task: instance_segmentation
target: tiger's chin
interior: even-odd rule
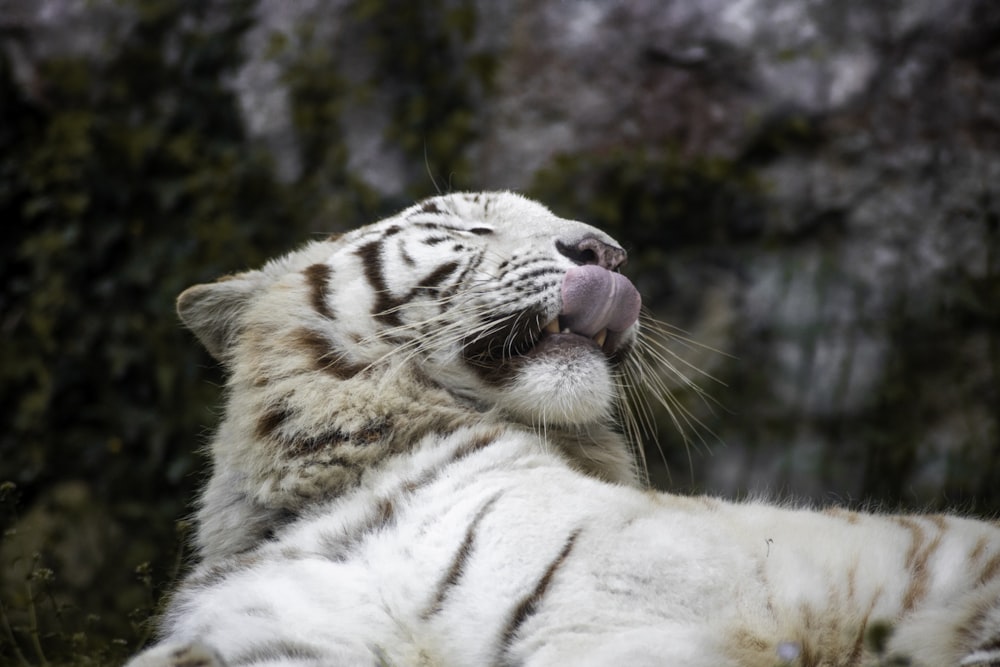
[[[615,392],[612,374],[606,354],[595,340],[572,333],[545,334],[529,352],[517,358],[514,371],[497,401],[497,405],[520,420],[539,425],[574,425],[604,422],[610,419]]]

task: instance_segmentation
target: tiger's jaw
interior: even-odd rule
[[[591,264],[568,269],[562,279],[559,312],[542,326],[512,327],[510,331],[500,330],[494,338],[494,355],[490,354],[490,345],[468,358],[488,385],[495,404],[514,417],[532,424],[583,424],[607,421],[616,396],[615,368],[628,353],[635,338],[641,300],[635,288],[624,276]],[[541,312],[514,318],[536,323],[543,321],[550,315]],[[495,341],[501,342],[497,352]]]
[[[575,333],[548,334],[527,354],[510,360],[511,374],[506,386],[497,395],[497,405],[520,420],[533,424],[546,425],[575,425],[606,421],[609,417],[615,395],[613,372],[608,359],[594,342]]]

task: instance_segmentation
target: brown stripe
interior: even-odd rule
[[[827,516],[843,520],[850,524],[856,524],[860,522],[860,516],[855,512],[837,507],[829,507],[822,510],[822,513]]]
[[[327,298],[333,273],[330,265],[318,263],[310,266],[303,270],[306,281],[310,288],[310,301],[313,309],[323,316],[329,319],[334,319],[335,315],[328,305]]]
[[[735,632],[734,636],[734,640],[739,647],[749,649],[756,652],[763,652],[771,648],[772,644],[763,637],[745,629],[740,629]]]
[[[974,564],[986,553],[986,549],[989,543],[987,536],[980,536],[977,540],[975,545],[969,556],[970,563]]]
[[[374,510],[365,520],[348,533],[342,536],[327,535],[321,538],[322,544],[325,549],[323,556],[331,560],[339,562],[345,561],[353,549],[362,543],[368,537],[392,524],[396,518],[394,505],[391,499],[383,498],[375,505]]]
[[[911,545],[906,556],[906,567],[909,573],[910,580],[902,601],[903,612],[909,612],[926,596],[928,589],[928,581],[931,575],[928,565],[930,559],[940,546],[942,539],[941,527],[945,525],[942,520],[934,521],[939,530],[933,539],[928,540],[924,530],[916,521],[906,518],[897,518],[896,522],[911,532]]]
[[[483,449],[497,441],[499,433],[493,430],[480,434],[454,450],[450,460],[437,467],[427,469],[416,478],[405,482],[401,487],[402,491],[408,494],[412,494],[422,488],[431,484],[450,466]]]
[[[413,227],[425,230],[439,231],[443,231],[461,234],[466,234],[470,233],[479,236],[495,234],[494,230],[487,227],[478,227],[468,228],[457,225],[436,221],[432,222],[410,218],[409,222]]]
[[[571,553],[575,543],[582,529],[578,529],[570,535],[559,554],[549,565],[535,586],[534,590],[520,601],[513,610],[500,639],[500,650],[504,653],[510,650],[517,634],[522,626],[536,611],[550,585],[555,574]],[[501,659],[501,663],[509,662]]]
[[[361,428],[351,432],[350,436],[350,440],[352,444],[360,446],[365,445],[371,445],[385,441],[391,434],[393,430],[393,423],[391,417],[381,416],[367,420]]]
[[[455,463],[493,444],[497,439],[500,434],[496,431],[492,431],[478,435],[467,443],[456,449],[448,465]]]
[[[502,494],[498,492],[479,509],[467,528],[465,536],[455,555],[447,572],[438,585],[437,590],[431,603],[423,613],[422,618],[427,621],[432,615],[440,612],[444,601],[450,590],[456,586],[465,568],[472,550],[480,523]]]
[[[1000,553],[996,553],[986,562],[976,584],[981,585],[988,583],[1000,574]]]
[[[259,439],[266,439],[272,437],[277,430],[291,417],[291,412],[283,407],[271,409],[267,411],[258,419],[255,430],[256,437]]]
[[[347,455],[333,456],[331,450],[347,444],[357,447],[368,447],[385,441],[392,434],[392,423],[390,418],[379,417],[370,420],[359,429],[346,431],[336,428],[327,429],[318,433],[294,433],[280,437],[278,441],[286,458],[298,458],[310,456],[322,451],[326,452],[322,463],[327,466],[339,465],[345,467],[352,467],[364,462]],[[275,421],[279,418],[287,419],[290,415],[275,415]],[[263,427],[259,422],[258,433],[263,432]]]
[[[372,289],[375,297],[375,301],[372,310],[372,316],[390,326],[401,326],[402,322],[395,308],[400,304],[390,296],[389,291],[384,279],[381,254],[382,248],[382,240],[380,239],[368,243],[358,248],[356,253],[362,262],[364,274]]]
[[[328,373],[340,379],[350,379],[365,369],[365,365],[351,363],[345,360],[343,354],[335,348],[329,340],[322,333],[305,328],[298,328],[292,334],[292,344],[303,349],[313,358],[314,370]]]
[[[440,475],[442,469],[436,468],[428,468],[421,473],[418,477],[408,480],[402,484],[400,488],[403,493],[412,494],[436,480]]]
[[[481,265],[483,257],[483,253],[478,253],[466,262],[466,266],[453,282],[453,286],[441,294],[445,296],[449,296],[455,292],[458,286],[466,283],[468,276]]]
[[[382,499],[377,506],[371,530],[383,528],[393,521],[395,517],[395,509],[394,505],[390,499]]]
[[[200,569],[184,580],[181,591],[186,591],[187,595],[196,594],[191,588],[208,588],[220,583],[227,579],[231,574],[252,568],[262,562],[261,556],[252,553],[240,553],[206,569]],[[179,596],[183,597],[185,592],[180,592]]]
[[[330,450],[351,442],[351,435],[335,428],[312,435],[295,434],[281,439],[282,454],[287,458],[299,458],[308,457],[325,450]],[[354,461],[342,456],[335,458],[325,458],[323,462],[325,466],[342,465],[346,467],[353,465]]]
[[[440,266],[418,283],[415,290],[437,287],[450,275],[459,267],[458,262],[449,262]]]
[[[505,278],[501,283],[506,285],[521,284],[539,278],[551,276],[552,278],[563,276],[563,269],[556,267],[546,267],[536,269],[515,275],[511,276],[509,279]]]
[[[861,664],[861,660],[864,650],[866,637],[871,616],[881,594],[880,588],[872,598],[858,629],[855,641],[846,664],[851,665]]]
[[[399,250],[399,256],[408,267],[412,267],[416,265],[416,262],[413,258],[407,251],[405,247],[401,247]]]
[[[975,650],[985,652],[1000,651],[1000,633],[987,640],[982,644],[977,646]],[[995,659],[1000,660],[1000,653],[991,656],[991,659]]]
[[[858,558],[855,558],[848,569],[847,580],[847,597],[849,602],[853,603],[856,595],[856,583],[859,566],[859,562]]]
[[[987,623],[990,616],[995,612],[1000,601],[992,600],[981,600],[974,612],[968,615],[966,620],[961,627],[961,632],[967,643],[971,644],[980,641],[983,634],[990,632],[992,628]]]
[[[924,539],[924,533],[922,528],[915,520],[905,517],[892,517],[893,521],[910,532],[911,536],[910,546],[906,555],[906,567],[910,570],[921,545]]]
[[[438,466],[425,469],[416,477],[401,484],[400,489],[404,494],[412,495],[421,489],[434,483],[448,467],[460,461],[466,457],[496,442],[499,434],[497,431],[489,431],[488,433],[480,434],[454,451],[451,460],[445,462]],[[443,437],[449,434],[447,430],[439,430],[438,434]]]

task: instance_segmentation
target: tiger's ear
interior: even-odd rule
[[[180,294],[177,300],[177,312],[184,325],[191,330],[211,355],[220,362],[225,361],[226,352],[235,340],[241,325],[241,315],[261,287],[260,272],[252,271],[210,283],[192,286]]]

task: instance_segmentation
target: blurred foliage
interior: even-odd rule
[[[313,24],[307,23],[297,28],[297,47],[292,49],[287,38],[278,32],[272,35],[269,57],[282,67],[282,83],[287,87],[293,127],[299,150],[300,177],[290,184],[285,213],[295,220],[311,222],[315,228],[330,231],[327,227],[332,222],[343,228],[345,221],[361,222],[373,219],[380,211],[377,195],[348,168],[348,149],[344,139],[340,118],[352,93],[350,86],[338,73],[333,50],[315,34]]]
[[[529,194],[545,202],[558,201],[562,214],[588,221],[642,249],[655,245],[673,250],[730,246],[760,238],[763,230],[762,190],[753,172],[735,161],[717,157],[684,155],[668,146],[656,147],[639,146],[614,148],[595,154],[565,154],[557,157],[538,173]]]
[[[193,3],[136,2],[135,20],[105,61],[50,59],[37,64],[38,94],[30,98],[13,83],[9,65],[3,61],[0,154],[0,218],[4,219],[2,327],[5,341],[0,349],[0,409],[6,421],[0,434],[0,479],[14,481],[30,511],[57,503],[51,496],[80,479],[87,484],[79,497],[81,520],[107,525],[91,546],[104,557],[87,560],[68,558],[56,569],[67,526],[52,525],[52,512],[19,521],[12,505],[5,509],[5,566],[31,561],[27,581],[46,571],[45,586],[73,593],[71,608],[51,594],[61,633],[50,634],[38,611],[37,590],[4,602],[8,617],[22,647],[42,623],[42,641],[50,645],[48,660],[80,652],[80,642],[95,634],[134,645],[143,616],[151,612],[151,577],[137,583],[131,570],[143,563],[161,582],[177,556],[173,522],[184,513],[201,460],[194,455],[219,393],[205,378],[206,358],[178,328],[173,299],[188,284],[258,263],[291,241],[283,193],[274,183],[267,159],[247,146],[232,92],[219,84],[240,62],[239,39],[251,24],[252,3],[230,2],[224,15],[212,15]],[[5,643],[0,656],[9,657],[14,648]]]
[[[410,182],[426,182],[420,176],[427,173],[443,191],[477,189],[475,183],[468,182],[471,169],[465,155],[468,145],[480,136],[480,103],[492,90],[497,63],[495,54],[471,47],[476,31],[476,10],[473,1],[447,2],[440,0],[356,0],[352,11],[375,62],[372,78],[382,89],[390,91],[386,104],[393,112],[386,140],[404,153],[411,168]],[[417,197],[436,194],[418,186],[411,194]]]
[[[944,460],[938,492],[938,507],[959,506],[977,514],[1000,515],[1000,307],[1000,202],[986,191],[968,202],[963,214],[981,228],[987,251],[983,267],[956,266],[936,292],[912,298],[919,303],[900,302],[888,316],[891,353],[887,376],[876,394],[879,400],[861,421],[869,443],[864,460],[864,492],[870,496],[897,499],[908,497],[907,485],[919,457],[927,455],[914,444],[907,448],[900,443],[920,443],[926,448],[936,425],[962,420],[980,423],[952,424],[951,432],[962,435],[957,442],[948,442],[940,453]]]

